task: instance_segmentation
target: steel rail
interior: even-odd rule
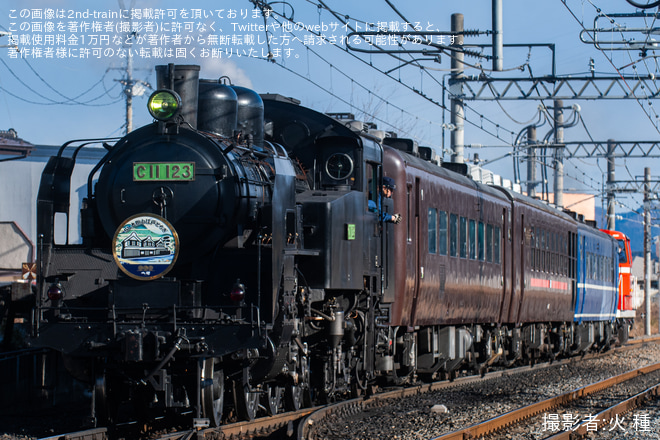
[[[647,374],[660,369],[660,363],[651,365],[630,371],[578,389],[525,407],[514,410],[502,415],[471,426],[466,428],[433,438],[433,440],[464,440],[478,438],[495,432],[508,426],[519,423],[528,418],[572,402],[589,395],[619,384],[638,376]],[[586,425],[581,425],[583,428],[586,433]],[[570,438],[568,437],[557,437],[560,438]],[[612,416],[616,415],[612,412]]]
[[[526,366],[487,373],[483,376],[464,376],[451,381],[444,381],[378,393],[374,395],[340,402],[323,407],[311,414],[298,426],[297,440],[318,440],[313,431],[315,426],[321,424],[325,418],[334,414],[343,415],[355,414],[368,408],[378,406],[385,406],[387,400],[405,397],[482,381],[497,377],[509,376],[528,371],[575,362],[576,358],[568,358],[545,364],[537,364],[533,366]],[[632,349],[644,344],[653,343],[660,341],[660,335],[631,339],[625,344],[605,353],[589,354],[580,359],[589,359],[608,355],[614,352]]]
[[[649,399],[660,394],[660,383],[605,410],[602,411],[595,416],[594,421],[596,421],[598,430],[607,423],[614,419],[618,415],[624,414],[630,411],[640,407]],[[544,440],[571,440],[575,438],[588,435],[590,429],[589,424],[593,424],[593,421],[583,421],[577,428],[569,431],[563,431]]]
[[[404,398],[429,392],[456,387],[497,377],[510,376],[523,372],[543,368],[542,364],[533,365],[486,373],[484,376],[464,376],[451,381],[444,381],[404,388],[399,388],[353,399],[322,407],[307,408],[292,412],[224,425],[220,427],[181,431],[165,434],[152,440],[180,440],[197,439],[220,440],[227,439],[238,440],[263,436],[288,426],[289,434],[297,434],[297,439],[314,440],[313,427],[332,414],[354,414],[367,408],[387,405],[388,400]],[[106,440],[113,437],[105,427],[57,435],[39,440]],[[631,339],[624,346],[618,347],[613,351],[632,349],[640,345],[660,341],[660,335]],[[574,358],[568,358],[545,365],[549,367],[574,362]],[[585,359],[611,354],[586,355]],[[297,433],[290,433],[298,423]],[[634,377],[634,372],[628,372],[629,378]],[[602,382],[588,386],[595,387]],[[449,438],[465,438],[463,437],[445,437]],[[590,392],[597,392],[597,388]]]

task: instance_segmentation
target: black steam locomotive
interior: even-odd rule
[[[38,195],[38,294],[33,314],[31,343],[61,351],[73,375],[92,384],[95,416],[100,423],[118,422],[127,406],[143,417],[164,409],[191,414],[197,425],[219,426],[225,418],[250,418],[361,393],[377,382],[403,383],[451,375],[462,369],[478,370],[608,347],[630,324],[616,321],[616,243],[606,235],[536,201],[501,189],[485,186],[433,162],[429,149],[390,135],[382,139],[353,124],[302,107],[297,100],[200,79],[198,65],[157,66],[158,89],[148,101],[154,123],[135,130],[113,144],[103,143],[108,152],[88,177],[87,194],[80,212],[82,244],[55,244],[54,217],[70,214],[70,179],[76,156],[64,148],[45,167]],[[403,220],[399,225],[382,222],[381,213],[368,208],[370,199],[384,211],[401,213]],[[587,287],[596,285],[597,314],[583,313]],[[379,196],[384,175],[394,178],[397,186],[393,201]],[[578,269],[589,253],[598,278],[579,278]],[[600,242],[590,251],[584,234]]]

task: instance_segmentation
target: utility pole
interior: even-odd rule
[[[141,96],[145,93],[145,88],[152,88],[149,83],[139,80],[135,80],[133,77],[133,61],[132,56],[127,55],[125,68],[111,68],[111,70],[119,70],[124,73],[124,77],[115,81],[119,82],[123,87],[123,91],[125,95],[125,134],[130,133],[133,129],[133,98],[137,96]]]
[[[133,98],[144,94],[146,88],[151,88],[152,86],[147,82],[140,80],[135,80],[133,77],[133,59],[130,53],[130,44],[126,49],[127,53],[126,60],[126,64],[125,68],[110,68],[110,70],[119,70],[124,73],[124,77],[115,81],[119,82],[123,87],[123,91],[125,95],[125,134],[130,133],[133,129]],[[134,32],[127,35],[127,38],[136,38],[138,34]],[[140,70],[150,70],[148,69],[137,69]]]
[[[650,168],[645,166],[644,171],[644,287],[645,309],[645,335],[649,336],[651,333],[651,304],[650,289],[651,267],[651,255],[650,242],[651,228],[650,199]]]
[[[554,135],[556,147],[554,154],[554,204],[559,208],[563,208],[563,188],[564,184],[563,157],[564,150],[562,145],[564,141],[564,130],[563,125],[564,121],[563,112],[563,100],[554,100]]]
[[[126,82],[124,91],[126,95],[126,134],[130,133],[133,129],[133,111],[132,107],[133,97],[133,87],[134,87],[132,75],[132,56],[129,55],[127,58],[126,71],[126,76],[125,80]],[[130,51],[130,47],[128,50]]]
[[[464,118],[465,120],[463,97],[463,84],[461,80],[463,78],[464,66],[463,62],[464,56],[462,52],[457,50],[452,52],[450,85],[451,97],[450,108],[451,106],[451,117],[450,122],[455,128],[451,133],[450,141],[452,150],[451,162],[458,163],[464,163]],[[464,14],[456,13],[451,15],[451,30],[454,36],[454,43],[452,46],[462,49],[464,39],[462,33],[464,29]]]
[[[613,189],[613,185],[615,181],[615,155],[614,157],[615,144],[614,140],[610,139],[607,144],[607,181],[606,185],[607,203],[607,230],[615,230],[615,193]]]
[[[492,23],[493,33],[492,37],[493,55],[493,62],[492,67],[494,71],[503,71],[503,41],[502,0],[492,0]]]
[[[536,195],[536,156],[536,149],[532,145],[536,144],[536,126],[529,126],[527,129],[527,141],[528,145],[527,152],[527,193],[529,197],[535,197]]]

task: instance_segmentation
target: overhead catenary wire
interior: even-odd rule
[[[384,75],[436,106],[443,109],[447,109],[442,103],[437,101],[423,92],[377,67],[371,62],[364,60],[346,49],[340,49],[362,63]],[[475,110],[475,113],[479,114],[482,125],[465,118],[465,123],[469,124],[490,135],[504,142],[509,143],[510,141],[501,137],[497,132],[490,131],[482,126],[484,120],[493,125],[497,131],[504,130],[501,125],[491,120],[484,115]],[[346,14],[341,14],[331,9],[321,0],[314,2],[307,0],[307,2],[328,11],[348,29],[354,30],[350,25],[347,20],[354,20],[358,22],[366,24],[366,21],[353,18]],[[444,85],[436,78],[426,72],[429,77],[445,91],[449,92]],[[308,29],[307,32],[319,37],[322,36],[320,34]],[[292,21],[292,17],[283,17],[275,12],[275,14],[288,21]],[[516,133],[510,130],[505,131],[513,137]],[[397,57],[393,57],[403,62],[407,62]],[[417,115],[413,115],[414,118],[421,119]],[[318,55],[320,59],[325,60],[322,56]],[[329,65],[332,64],[326,60],[325,62]]]
[[[656,122],[654,122],[650,114],[644,107],[640,100],[634,93],[632,89],[625,79],[623,75],[619,69],[614,63],[611,57],[606,54],[604,50],[598,49],[605,57],[610,64],[615,70],[621,78],[623,83],[634,96],[636,100],[658,133],[660,133],[660,128]],[[586,28],[584,24],[577,16],[574,12],[568,5],[566,0],[561,0],[561,2],[569,12],[571,16],[575,19],[585,32],[595,41],[594,35],[591,35],[590,31]],[[599,13],[603,11],[594,5],[590,0],[589,2]]]
[[[589,132],[585,124],[583,119],[580,117],[576,117],[571,121],[567,122],[564,127],[574,126],[580,123],[582,124],[585,130],[592,140],[594,139]],[[408,61],[401,60],[399,64],[412,65],[421,69],[423,75],[425,74],[429,74],[428,70],[434,70],[431,68],[427,68],[420,65],[416,61],[418,60]],[[474,116],[472,119],[468,116],[466,116],[466,124],[474,125],[479,128],[488,133],[488,129],[483,127],[483,125],[476,124],[472,123],[474,119]],[[403,82],[400,78],[398,79],[394,76],[389,75],[397,69],[388,69],[390,70],[380,72],[385,74],[398,82],[403,83]],[[401,16],[404,21],[407,21],[405,17],[401,13],[398,9],[396,9],[397,15]],[[316,3],[308,0],[309,3],[317,5],[321,4],[321,7],[325,6],[324,2]],[[502,138],[498,133],[495,133],[494,136],[508,143],[507,140]],[[336,18],[339,13],[328,8],[327,8],[331,13],[336,14],[335,16]],[[493,122],[493,124],[498,131],[500,128],[499,124]],[[349,18],[347,15],[343,17],[347,20],[341,22],[346,23]],[[509,115],[505,115],[516,122],[521,122],[517,121]],[[531,69],[529,65],[530,64],[526,64],[529,69],[531,74]],[[371,60],[369,62],[371,63],[370,67],[377,68],[372,65]],[[481,121],[485,120],[480,115]],[[359,21],[359,20],[352,18],[351,20]],[[512,138],[516,134],[512,132]],[[550,168],[550,166],[546,164],[546,168]],[[548,182],[547,175],[545,181]],[[362,23],[367,23],[366,21],[362,21]],[[483,68],[482,73],[486,70]],[[498,105],[502,106],[498,101]],[[493,134],[491,131],[489,134]],[[579,180],[579,177],[575,179]],[[430,75],[432,78],[434,76]],[[504,112],[506,110],[503,108]],[[547,153],[545,156],[547,157]],[[572,176],[568,176],[569,178]]]
[[[10,91],[5,87],[1,88],[5,93],[22,101],[25,102],[37,105],[75,105],[98,106],[104,106],[111,105],[117,102],[116,100],[104,103],[92,103],[109,94],[107,90],[100,95],[83,102],[76,101],[75,99],[88,93],[99,84],[103,82],[106,74],[90,88],[75,98],[69,98],[57,91],[58,94],[67,99],[64,101],[56,100],[46,96],[40,92],[36,91],[33,87],[28,84],[0,57],[0,62],[18,82],[31,92],[47,102],[41,102],[28,99]],[[46,83],[53,91],[55,89],[46,82]]]

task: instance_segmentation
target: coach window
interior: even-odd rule
[[[560,235],[560,253],[561,255],[560,260],[561,268],[560,270],[562,275],[566,276],[567,275],[566,262],[566,243],[564,235]]]
[[[539,270],[540,272],[544,272],[546,268],[545,263],[545,258],[546,254],[545,247],[545,232],[542,228],[539,232],[540,233],[539,252]]]
[[[493,227],[491,224],[487,224],[486,227],[486,261],[488,262],[492,262],[493,260]]]
[[[412,184],[406,184],[407,196],[407,219],[413,219],[412,215],[413,209],[412,210],[413,202],[413,197],[411,196],[412,190]],[[408,221],[407,241],[410,243],[413,241],[412,238],[413,234],[412,229],[415,222],[413,221]],[[419,212],[417,212],[416,215],[419,216]]]
[[[484,223],[479,221],[478,226],[477,234],[478,238],[478,258],[481,262],[485,260],[485,238]]]
[[[438,254],[443,255],[447,255],[447,213],[444,211],[438,211]]]
[[[530,266],[531,270],[535,270],[535,237],[534,233],[535,233],[534,227],[530,227],[530,241],[529,239]]]
[[[534,248],[535,261],[534,262],[534,267],[536,271],[540,271],[541,262],[540,257],[540,231],[537,226],[535,231]]]
[[[593,278],[594,280],[598,280],[599,278],[599,256],[594,254],[593,257]]]
[[[547,243],[548,259],[548,263],[547,272],[550,273],[554,273],[554,265],[553,250],[554,252],[553,245],[553,233],[550,231],[548,231],[548,235],[546,245]]]
[[[493,257],[494,263],[499,264],[501,263],[501,252],[500,248],[501,238],[501,231],[500,227],[495,226],[493,233]]]
[[[539,247],[539,243],[537,239],[537,241],[535,251],[535,268],[538,272],[542,271],[542,255],[541,250]]]
[[[467,227],[468,221],[467,223],[467,218],[461,216],[459,222],[459,240],[460,245],[459,250],[461,258],[467,258],[467,244],[468,238],[467,231],[468,233]]]
[[[476,229],[476,220],[469,220],[469,255],[470,259],[477,259],[477,252]]]
[[[428,208],[428,252],[434,255],[437,251],[437,210],[434,208]]]
[[[627,258],[625,243],[623,239],[619,239],[617,240],[618,244],[618,248],[617,250],[619,261],[617,262],[622,263],[628,263]]]
[[[530,227],[530,265],[532,269],[532,270],[536,270],[536,231],[534,227]]]
[[[557,247],[557,239],[556,241],[557,236],[558,235],[551,231],[550,236],[550,264],[551,272],[553,273],[557,273],[557,253],[556,255]]]
[[[456,214],[450,214],[450,256],[455,257],[457,256],[458,230],[458,220]]]
[[[554,235],[555,241],[555,273],[561,273],[559,261],[559,235],[555,231]]]
[[[544,260],[544,272],[549,274],[550,270],[550,252],[549,250],[550,232],[546,230],[544,230],[544,240],[543,244]]]

